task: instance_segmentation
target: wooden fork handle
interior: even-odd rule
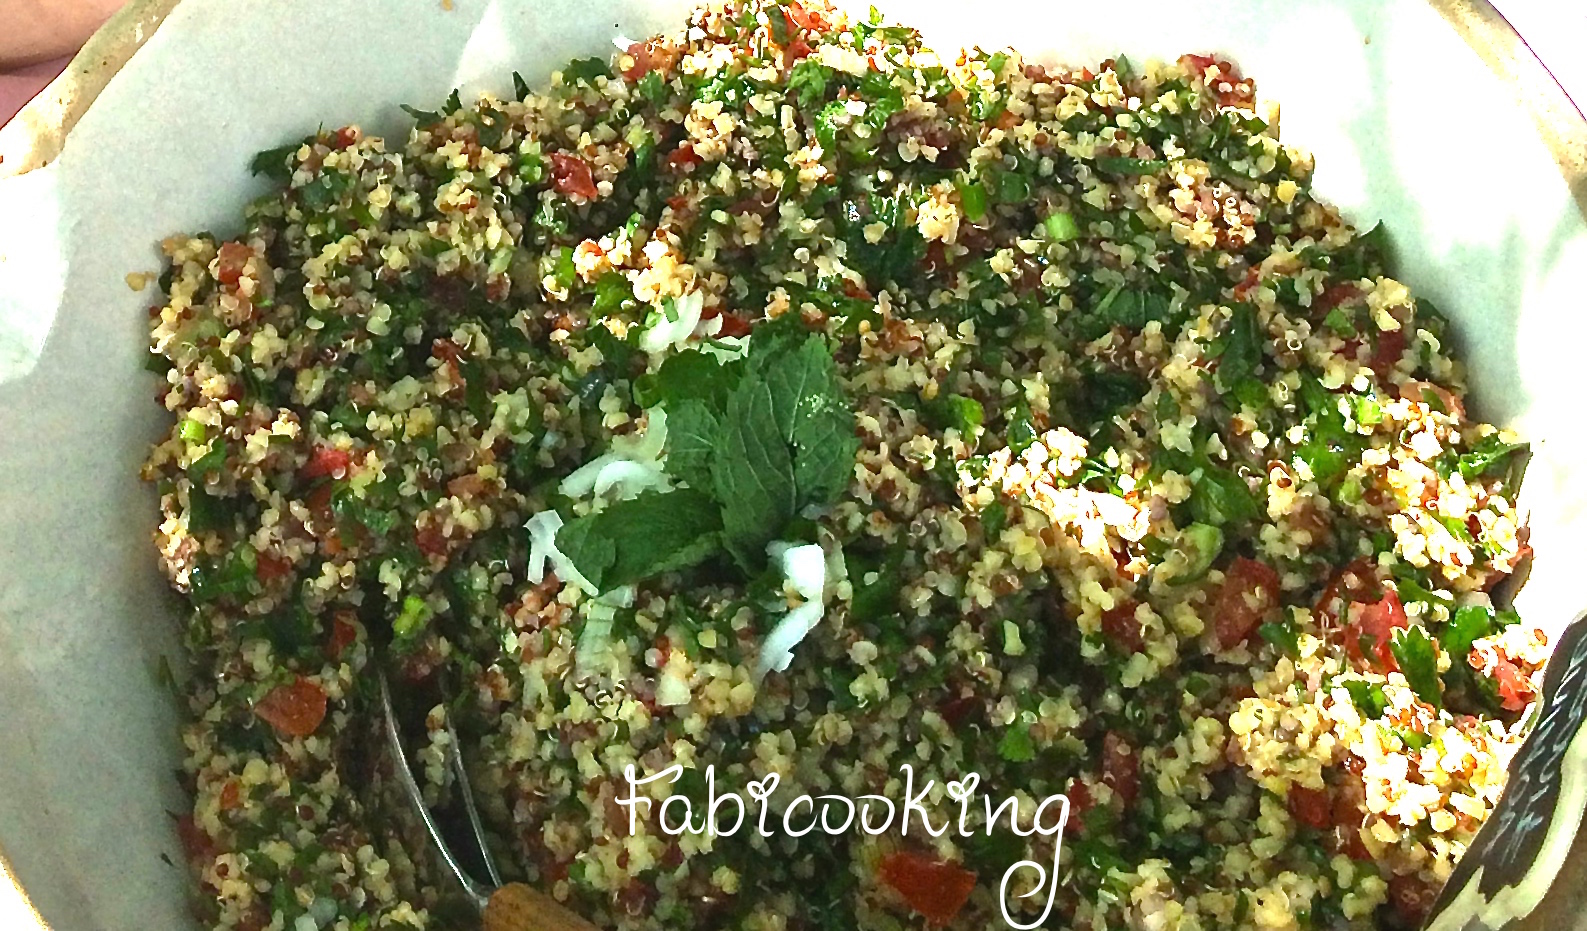
[[[595,925],[576,915],[550,896],[522,883],[509,883],[499,888],[488,901],[483,918],[483,931],[598,931]]]

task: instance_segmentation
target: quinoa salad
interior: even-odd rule
[[[776,812],[797,794],[901,796],[901,765],[940,785],[975,772],[993,797],[1070,802],[1052,929],[1414,928],[1494,804],[1537,697],[1548,638],[1508,610],[1502,584],[1530,554],[1514,500],[1527,452],[1518,436],[1469,418],[1446,319],[1395,279],[1387,232],[1355,228],[1313,193],[1311,156],[1280,140],[1278,113],[1230,61],[1202,55],[1057,68],[1008,49],[935,53],[910,28],[813,4],[736,1],[614,55],[573,60],[538,91],[514,75],[511,92],[413,109],[406,137],[386,141],[348,125],[258,154],[257,190],[234,236],[176,235],[164,241],[163,304],[150,309],[152,364],[174,423],[143,468],[160,493],[160,563],[187,606],[182,834],[205,927],[269,931],[469,928],[478,922],[377,785],[378,670],[392,681],[426,799],[442,809],[458,794],[446,762],[452,725],[502,873],[535,886],[603,929],[1000,929],[999,879],[1014,861],[1052,862],[1052,835],[672,834],[621,809],[625,772],[685,767],[671,791],[703,799],[705,765],[725,792],[777,774]],[[1018,872],[1008,907],[1031,922],[1043,903]]]

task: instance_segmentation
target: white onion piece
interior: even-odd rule
[[[646,410],[646,427],[640,434],[615,437],[612,441],[612,449],[627,458],[642,461],[655,461],[659,458],[664,448],[667,437],[667,423],[665,410],[658,406]]]
[[[647,352],[658,352],[673,346],[680,346],[692,336],[702,316],[704,297],[702,292],[696,291],[675,299],[672,309],[677,320],[669,320],[666,315],[658,310],[658,321],[641,335],[640,346]]]
[[[530,582],[539,583],[544,577],[544,565],[549,561],[558,578],[566,584],[573,584],[591,595],[599,594],[598,590],[575,566],[571,560],[556,547],[555,536],[564,523],[557,512],[549,510],[534,514],[525,524],[530,536],[531,545],[526,577]]]
[[[607,464],[599,471],[592,489],[596,497],[605,497],[615,489],[617,499],[631,498],[648,489],[667,486],[668,480],[657,463],[629,460],[618,460]]]
[[[618,35],[612,39],[614,46],[621,52],[627,52],[630,47],[635,44],[635,41],[628,38],[626,36]]]
[[[611,590],[601,595],[595,599],[596,604],[609,606],[613,609],[633,607],[637,594],[637,587],[633,584],[628,584]],[[615,616],[615,609],[612,615]]]
[[[559,492],[571,498],[582,498],[590,494],[594,489],[596,480],[602,469],[611,463],[621,461],[622,457],[614,452],[608,452],[584,464],[565,477],[559,485]]]
[[[757,663],[756,678],[762,678],[770,670],[785,671],[792,659],[792,648],[802,641],[823,616],[823,606],[818,602],[808,602],[792,609],[783,616],[762,643]]]
[[[826,568],[826,556],[821,546],[816,544],[793,545],[780,541],[774,541],[767,546],[768,556],[774,561],[785,578],[792,584],[795,591],[805,600],[818,602],[822,599],[825,586]]]
[[[589,672],[600,668],[611,657],[610,642],[612,619],[591,612],[585,621],[575,648],[575,668],[582,672]]]

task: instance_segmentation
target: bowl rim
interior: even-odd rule
[[[88,39],[64,71],[0,129],[0,181],[48,166],[61,155],[72,131],[110,81],[155,33],[181,0],[130,0]],[[1540,138],[1550,152],[1579,212],[1587,221],[1587,118],[1520,34],[1489,0],[1425,0],[1456,32],[1529,115]],[[49,931],[49,925],[32,904],[0,841],[0,923],[24,931]],[[1542,907],[1530,917],[1538,918],[1546,909]]]

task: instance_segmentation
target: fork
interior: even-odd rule
[[[464,868],[441,833],[435,819],[426,804],[405,752],[392,704],[387,678],[383,669],[378,674],[381,712],[386,741],[395,761],[396,775],[410,806],[422,822],[437,853],[482,917],[484,931],[597,931],[595,926],[572,912],[548,895],[520,882],[503,884],[493,856],[485,839],[483,827],[462,759],[458,738],[448,715],[445,725],[449,736],[447,756],[449,765],[456,777],[472,835],[488,876],[488,882],[480,882]]]

